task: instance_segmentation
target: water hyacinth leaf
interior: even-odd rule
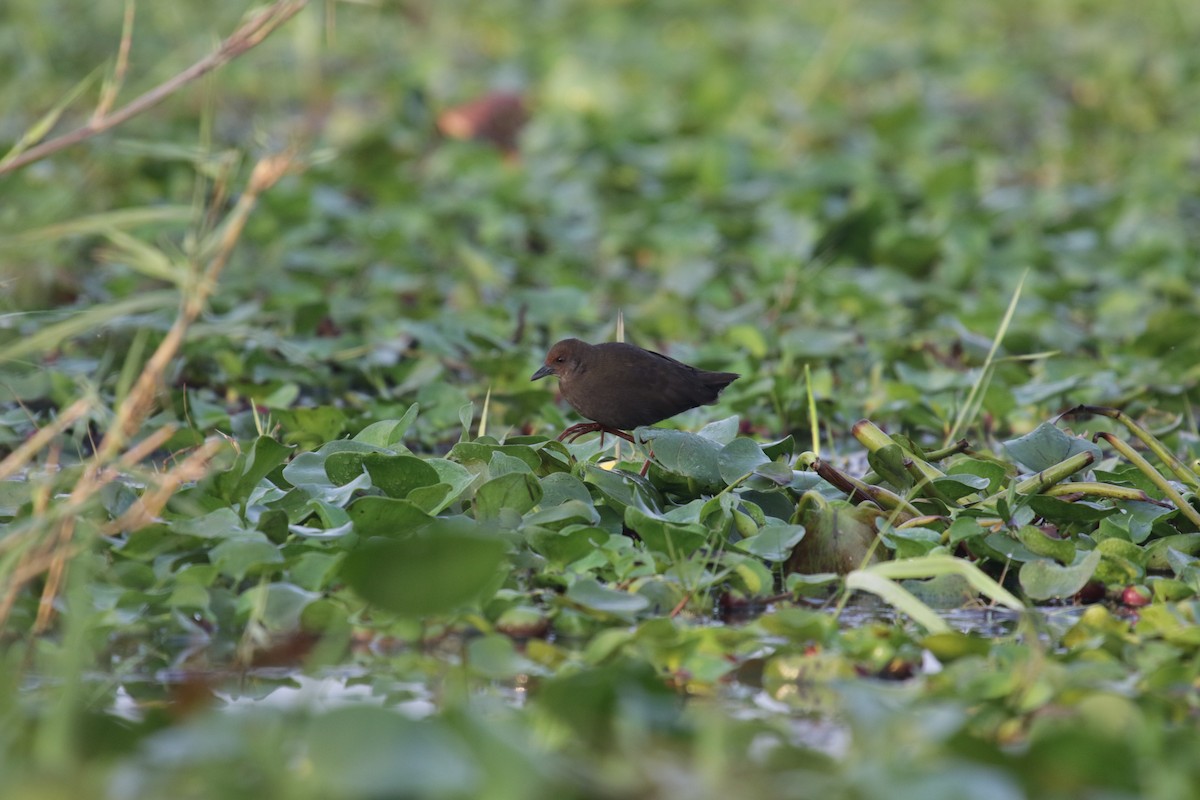
[[[599,515],[595,508],[592,504],[571,499],[557,505],[541,509],[526,516],[525,523],[553,529],[560,529],[569,525],[576,524],[593,525],[599,522]]]
[[[526,513],[539,503],[542,497],[541,484],[533,474],[524,472],[513,472],[493,479],[480,486],[474,499],[477,520],[493,520],[499,517],[502,509],[508,509],[519,515]]]
[[[973,539],[981,539],[987,534],[987,530],[974,518],[959,514],[947,530],[950,545],[957,545],[962,542]]]
[[[974,493],[986,491],[989,485],[989,480],[982,476],[961,474],[941,476],[933,479],[931,483],[936,488],[938,495],[952,501],[957,501]]]
[[[905,491],[911,488],[913,484],[912,477],[906,468],[905,463],[908,458],[899,445],[892,444],[867,452],[867,460],[872,469],[895,488],[901,491]]]
[[[509,455],[501,451],[496,451],[491,454],[487,469],[488,475],[493,478],[516,472],[524,472],[530,473],[534,471],[526,461],[518,457]]]
[[[558,505],[570,500],[574,500],[586,504],[592,504],[592,498],[585,484],[574,475],[564,472],[555,472],[541,479],[543,494],[541,505],[547,507]]]
[[[798,573],[791,573],[785,577],[785,589],[790,593],[803,596],[812,595],[823,595],[827,593],[830,587],[837,583],[840,577],[837,573],[814,573],[810,574]]]
[[[1083,501],[1068,502],[1058,498],[1045,495],[1036,495],[1029,498],[1029,505],[1038,515],[1049,521],[1061,523],[1086,522],[1096,522],[1119,512],[1117,508],[1101,506],[1095,503]]]
[[[310,770],[307,780],[313,791],[330,796],[349,797],[417,796],[475,796],[481,789],[479,762],[460,737],[436,719],[412,720],[392,710],[357,704],[327,712],[308,723],[305,758]]]
[[[736,438],[720,450],[718,458],[718,467],[721,478],[725,484],[730,485],[742,477],[754,472],[755,468],[771,462],[756,442],[747,438]]]
[[[1096,545],[1096,549],[1100,551],[1106,556],[1115,556],[1143,567],[1144,568],[1149,558],[1148,548],[1144,548],[1122,539],[1114,538],[1099,540]]]
[[[1048,422],[1040,425],[1033,431],[1026,435],[1003,443],[1005,449],[1012,458],[1034,472],[1040,472],[1061,462],[1067,458],[1081,452],[1091,452],[1096,463],[1101,459],[1102,453],[1099,447],[1086,439],[1069,435]]]
[[[252,532],[245,525],[239,515],[232,508],[220,508],[200,516],[179,520],[171,523],[171,530],[178,534],[209,539],[219,539],[240,536]]]
[[[419,535],[396,539],[375,538],[361,543],[346,556],[339,574],[353,590],[373,605],[399,615],[412,617],[449,612],[484,596],[485,590],[497,588],[497,579],[503,576],[502,566],[507,548],[504,541],[495,536],[454,530],[439,524]]]
[[[285,440],[327,442],[337,439],[344,431],[349,421],[345,412],[338,408],[327,406],[319,407],[299,407],[288,409],[276,409],[272,414],[280,423],[284,431]]]
[[[344,552],[332,553],[309,551],[299,556],[293,563],[289,564],[287,574],[294,582],[302,588],[319,592],[327,587],[336,575],[344,556]]]
[[[436,514],[443,510],[450,504],[459,499],[475,480],[477,476],[460,464],[442,458],[431,458],[424,461],[437,472],[439,483],[450,487],[445,496],[435,508],[429,508],[424,502],[420,505],[431,514]]]
[[[742,551],[771,562],[784,561],[790,556],[796,546],[805,535],[805,528],[801,525],[773,522],[769,522],[754,535],[738,542],[733,546]]]
[[[362,464],[371,478],[373,485],[384,492],[388,497],[405,499],[412,490],[437,484],[440,479],[438,472],[423,460],[412,455],[389,455],[381,453],[373,453],[362,457]]]
[[[341,451],[328,453],[325,457],[323,466],[326,477],[333,486],[342,487],[350,483],[364,473],[363,465],[364,453],[359,452]]]
[[[1076,552],[1076,546],[1072,541],[1049,536],[1036,526],[1024,525],[1019,528],[1016,533],[1018,540],[1031,552],[1038,556],[1049,557],[1063,564],[1070,564],[1075,560]]]
[[[651,551],[677,556],[689,555],[705,545],[711,536],[709,529],[702,525],[673,523],[655,515],[633,506],[625,508],[624,524],[639,535]]]
[[[722,445],[726,445],[732,442],[737,435],[740,425],[740,418],[737,414],[726,418],[708,423],[699,430],[696,435]]]
[[[1119,536],[1138,544],[1145,542],[1151,535],[1156,521],[1165,516],[1177,513],[1175,509],[1141,501],[1126,501],[1118,504],[1118,513],[1104,518],[1100,524],[1100,532],[1106,536]]]
[[[522,529],[530,548],[557,566],[563,567],[595,552],[599,546],[609,539],[610,534],[600,528],[582,525],[571,525],[558,531],[533,525]]]
[[[613,652],[603,665],[565,672],[544,682],[534,698],[537,712],[567,730],[588,748],[602,751],[612,747],[624,728],[633,724],[638,730],[649,731],[657,728],[673,731],[683,711],[678,696],[654,667],[644,661],[625,658]],[[617,640],[612,650],[619,650],[620,637],[612,637]]]
[[[388,537],[405,537],[410,535],[432,521],[432,517],[411,501],[379,496],[365,496],[356,500],[347,510],[355,531],[361,537],[383,536]]]
[[[662,508],[664,502],[658,491],[650,482],[639,476],[621,472],[606,470],[590,463],[585,467],[584,478],[585,483],[595,486],[607,504],[623,516],[626,507],[633,506],[655,510]]]
[[[774,575],[763,562],[757,559],[743,558],[737,560],[733,565],[733,576],[740,581],[745,592],[751,596],[761,596],[771,593],[775,587]]]
[[[512,639],[503,635],[494,634],[473,639],[467,647],[466,664],[473,673],[492,680],[505,680],[524,675],[543,675],[546,671],[540,665],[518,653]]]
[[[445,483],[437,483],[432,485],[414,488],[407,494],[406,499],[422,510],[431,515],[436,515],[446,508],[452,501],[453,487]]]
[[[641,595],[606,587],[593,578],[578,578],[567,590],[565,598],[572,603],[585,609],[626,619],[632,619],[637,612],[644,610],[649,606],[649,600]]]
[[[746,485],[755,489],[770,489],[772,484],[777,487],[789,486],[793,484],[795,477],[795,473],[789,465],[779,462],[768,462],[755,467],[751,481]],[[757,481],[753,478],[763,479]]]
[[[284,557],[278,548],[259,532],[255,531],[224,539],[209,551],[209,558],[222,574],[241,580],[251,574],[257,574],[270,569],[284,562]]]
[[[919,527],[911,527],[900,529],[892,528],[887,530],[884,536],[884,541],[894,552],[895,558],[910,558],[919,556],[929,552],[941,544],[941,534],[935,530]]]
[[[1178,554],[1194,557],[1200,553],[1200,533],[1188,533],[1186,534],[1173,534],[1155,540],[1146,546],[1146,568],[1153,570],[1164,571],[1171,568],[1171,563],[1168,557],[1172,549]]]
[[[531,470],[537,470],[541,465],[541,459],[537,452],[531,447],[526,445],[507,445],[489,444],[481,442],[459,442],[452,447],[448,455],[448,459],[459,464],[476,463],[487,465],[490,461],[493,453],[500,452],[520,459],[526,463]]]
[[[795,441],[794,436],[790,435],[774,442],[761,444],[761,448],[766,456],[771,460],[784,459],[791,459],[795,450]]]
[[[1079,592],[1092,577],[1100,563],[1102,556],[1101,551],[1095,550],[1086,555],[1079,563],[1069,566],[1062,566],[1048,560],[1036,560],[1023,564],[1019,572],[1019,581],[1026,595],[1035,600],[1070,597]]]
[[[987,484],[980,489],[984,492],[990,494],[999,491],[1008,477],[1008,473],[1004,466],[996,462],[967,457],[957,459],[946,470],[947,475],[951,476],[962,475],[972,475],[985,479]]]
[[[1009,534],[996,532],[986,535],[981,542],[976,543],[974,547],[982,554],[1002,562],[1011,561],[1021,563],[1038,561],[1041,557],[1031,551]]]
[[[353,480],[361,471],[361,456],[379,451],[378,447],[351,440],[334,440],[326,443],[314,452],[300,453],[282,469],[282,477],[294,487],[317,487],[340,486]],[[333,483],[326,465],[327,460],[336,454],[354,454],[358,458],[346,457],[334,467],[340,483]]]
[[[275,582],[253,586],[238,596],[237,610],[240,615],[247,616],[253,614],[268,631],[277,633],[297,630],[300,626],[301,616],[307,606],[321,597],[319,592],[306,590],[294,584],[285,582]]]
[[[654,452],[655,459],[665,470],[696,481],[703,490],[715,491],[724,486],[719,466],[719,459],[722,446],[713,440],[686,432],[661,429],[646,428],[638,429],[637,438],[648,443]]]
[[[352,438],[356,441],[386,449],[392,448],[401,441],[416,418],[419,410],[419,404],[413,403],[400,419],[390,420],[381,420],[370,424]]]
[[[283,468],[282,473],[283,478],[294,487],[317,487],[330,486],[331,483],[325,469],[326,456],[316,452],[307,452],[299,454],[294,458]]]
[[[230,468],[218,477],[217,482],[223,497],[231,503],[244,503],[250,494],[267,475],[284,463],[292,449],[267,436],[258,436],[249,449],[239,454]]]

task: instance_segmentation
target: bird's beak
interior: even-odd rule
[[[552,367],[548,365],[542,365],[531,377],[530,381],[535,381],[555,373]]]

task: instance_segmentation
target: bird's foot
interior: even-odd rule
[[[610,433],[634,444],[634,439],[629,433],[595,422],[575,424],[566,429],[557,437],[558,441],[572,442],[589,433],[596,432],[603,434]]]

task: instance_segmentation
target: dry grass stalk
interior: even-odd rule
[[[104,108],[104,104],[111,101],[107,94],[103,96],[97,109],[88,123],[79,128],[30,148],[0,164],[0,175],[13,171],[117,126],[155,106],[187,84],[220,67],[258,45],[307,5],[307,0],[279,0],[254,15],[220,44],[216,50],[173,77],[146,92],[110,114]],[[115,73],[110,86],[123,79],[123,73]],[[123,33],[122,50],[126,47]]]
[[[50,534],[23,552],[0,601],[0,626],[6,620],[20,588],[40,574],[47,574],[33,631],[42,632],[53,618],[54,601],[60,591],[69,560],[79,549],[73,544],[78,514],[105,485],[120,476],[121,470],[134,467],[166,442],[173,431],[170,427],[155,432],[130,448],[129,441],[153,410],[167,367],[176,356],[189,329],[208,302],[259,197],[295,166],[295,154],[290,151],[262,158],[253,169],[247,187],[217,233],[211,257],[185,290],[175,322],[149,359],[116,412],[115,417],[65,503],[35,503],[35,514],[49,525]],[[201,478],[222,443],[212,439],[163,476],[122,517],[105,528],[106,532],[138,526],[154,519],[181,484]],[[89,410],[80,400],[29,441],[29,446],[18,450],[0,465],[0,469],[15,471],[26,463],[60,431]],[[25,537],[14,537],[4,543],[28,544]]]
[[[214,438],[208,440],[174,468],[157,477],[155,487],[146,491],[117,519],[109,523],[101,531],[106,535],[112,535],[124,530],[134,530],[152,523],[181,485],[198,480],[206,474],[210,462],[225,445],[224,441]]]
[[[40,452],[56,437],[90,411],[93,404],[91,400],[84,398],[75,402],[48,424],[40,429],[31,437],[14,450],[0,462],[0,481],[6,480],[21,471],[35,455]]]

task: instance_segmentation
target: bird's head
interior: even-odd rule
[[[532,375],[531,380],[537,380],[550,375],[555,375],[561,380],[569,379],[583,370],[583,362],[590,345],[578,339],[571,338],[562,340],[553,345],[546,356],[543,365]]]

